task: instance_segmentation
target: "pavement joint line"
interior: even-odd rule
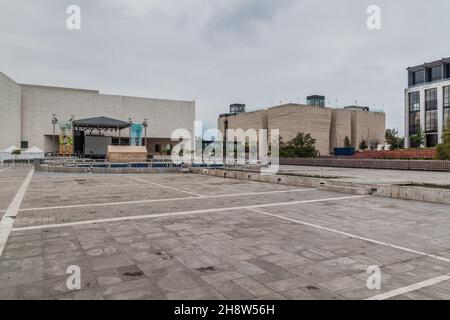
[[[21,182],[24,180],[22,179],[2,179],[1,181],[0,179],[0,183],[16,182]]]
[[[156,185],[165,188],[175,190],[181,192],[199,197],[201,197],[201,195],[180,189],[157,183],[149,181],[139,178],[128,176],[130,179],[141,182]]]
[[[450,280],[450,274],[447,274],[430,279],[420,282],[407,286],[396,289],[378,295],[365,299],[368,300],[385,300],[411,292],[415,291],[438,284],[442,282]]]
[[[5,246],[11,232],[13,228],[14,221],[19,209],[27,189],[34,173],[34,169],[31,169],[18,190],[16,194],[5,213],[0,222],[0,257],[1,257]]]
[[[0,172],[3,172],[11,168],[9,167],[5,167],[7,168],[0,169]]]
[[[34,211],[48,210],[65,209],[75,208],[104,206],[123,205],[145,203],[151,203],[171,201],[177,201],[197,199],[209,199],[227,197],[235,197],[244,196],[259,195],[270,194],[283,193],[300,192],[313,191],[318,189],[310,188],[306,188],[304,189],[295,189],[281,190],[261,192],[242,193],[236,194],[227,194],[215,195],[207,196],[178,198],[158,199],[139,200],[133,201],[118,202],[106,203],[90,204],[86,204],[63,206],[46,207],[32,208],[28,208],[20,209],[19,212]]]
[[[292,218],[286,217],[279,215],[251,208],[251,211],[260,213],[266,215],[279,218],[288,221],[322,230],[342,235],[372,243],[392,248],[411,253],[427,257],[445,262],[450,263],[450,259],[440,256],[423,252],[416,250],[381,241],[365,237],[360,236],[346,232],[326,227]]]
[[[339,201],[359,198],[370,197],[366,195],[359,195],[357,196],[350,196],[320,199],[305,200],[299,201],[284,202],[264,204],[258,205],[240,206],[221,208],[207,209],[175,212],[155,214],[111,218],[92,220],[81,221],[69,223],[53,224],[14,228],[12,232],[22,231],[46,229],[81,225],[101,223],[115,222],[119,221],[140,220],[155,218],[178,216],[193,214],[209,213],[214,212],[220,212],[249,209],[282,206],[287,205],[304,204],[324,202],[335,201]]]

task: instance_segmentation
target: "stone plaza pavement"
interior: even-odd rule
[[[394,170],[372,169],[345,168],[329,167],[303,166],[294,166],[280,165],[280,173],[292,173],[311,176],[322,175],[333,177],[342,181],[348,181],[366,183],[396,183],[409,182],[418,183],[439,184],[450,185],[450,172],[437,172]]]
[[[450,299],[450,206],[369,196],[358,196],[290,186],[188,174],[112,175],[33,173],[18,210],[12,206],[31,169],[11,168],[0,171],[0,216],[16,213],[12,229],[8,232],[0,262],[0,299],[368,299]],[[381,290],[368,290],[367,284],[368,266],[381,266]],[[69,276],[66,272],[69,266],[78,266],[81,271],[81,290],[71,290],[65,285]]]

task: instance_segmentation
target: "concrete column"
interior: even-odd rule
[[[438,113],[438,143],[442,143],[443,141],[442,137],[443,137],[444,124],[443,107],[443,87],[441,84],[437,89],[437,93]]]

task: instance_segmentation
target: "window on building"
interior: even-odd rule
[[[167,144],[166,147],[166,153],[167,155],[171,155],[172,149],[173,149],[171,144]]]
[[[447,86],[443,88],[443,101],[444,119],[444,125],[445,127],[450,119],[450,86]]]
[[[442,78],[442,66],[437,66],[428,69],[428,77],[429,81],[434,81],[441,80]]]
[[[437,88],[433,88],[425,91],[425,107],[426,111],[433,110],[437,110]]]
[[[445,65],[445,73],[444,77],[446,78],[450,78],[450,63],[446,64]]]
[[[409,93],[409,111],[412,112],[416,111],[420,111],[420,93],[418,90],[417,92],[413,92]]]
[[[435,147],[438,143],[438,135],[436,134],[428,134],[430,135],[426,135],[426,147]]]
[[[437,110],[433,110],[431,111],[426,111],[426,129],[425,127],[426,132],[436,132],[438,129],[438,115]]]
[[[410,113],[409,114],[409,131],[410,135],[416,134],[420,125],[420,112],[412,112]]]
[[[417,131],[420,125],[420,92],[419,91],[415,92],[409,93],[409,132],[411,135],[417,133]]]
[[[433,88],[425,91],[425,108],[426,112],[425,117],[425,131],[428,132],[436,132],[438,128],[438,124],[437,101],[437,88]]]
[[[444,111],[444,127],[447,126],[450,119],[450,108],[445,108]]]
[[[418,70],[420,71],[413,72],[412,75],[412,84],[414,85],[421,84],[425,82],[425,71],[423,70]]]
[[[28,149],[29,148],[28,143],[28,141],[21,141],[21,149]]]
[[[156,144],[155,147],[155,153],[161,153],[161,145],[160,144]]]

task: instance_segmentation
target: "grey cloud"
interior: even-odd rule
[[[403,128],[403,91],[406,84],[406,67],[450,55],[450,44],[442,39],[448,39],[450,2],[443,0],[428,2],[416,0],[297,0],[127,0],[53,0],[13,1],[0,0],[0,70],[20,82],[34,83],[99,89],[103,92],[180,99],[197,98],[197,117],[209,126],[215,126],[217,115],[226,111],[228,103],[243,101],[248,104],[250,109],[266,107],[273,102],[304,101],[307,94],[322,93],[333,103],[337,98],[340,105],[353,103],[356,98],[360,104],[385,105],[389,127]],[[83,19],[81,31],[71,32],[65,28],[65,8],[72,3],[80,5]],[[382,31],[373,32],[366,29],[366,7],[377,3],[382,9]]]

